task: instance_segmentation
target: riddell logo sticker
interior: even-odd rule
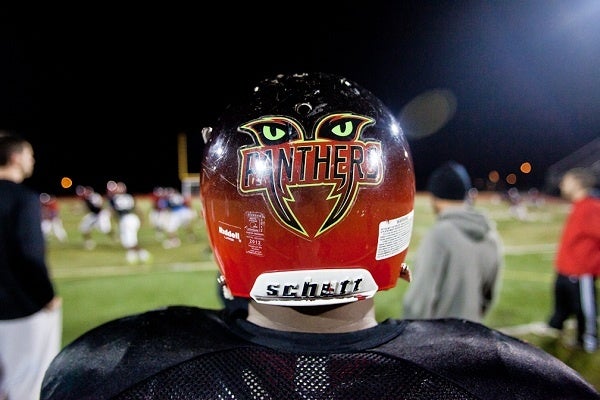
[[[223,227],[220,224],[218,227],[218,231],[226,240],[242,242],[241,241],[240,233]]]
[[[379,185],[382,179],[383,169],[380,141],[362,139],[363,130],[375,122],[372,118],[350,113],[329,114],[319,121],[313,132],[307,133],[301,125],[293,119],[282,116],[269,116],[254,120],[240,126],[241,130],[248,133],[253,137],[255,144],[239,150],[239,192],[246,194],[261,194],[267,199],[273,211],[282,224],[290,230],[305,237],[317,237],[339,223],[347,214],[354,202],[360,186],[369,185]],[[304,215],[294,207],[295,199],[294,190],[309,187],[327,188],[323,196],[330,210],[319,225],[311,229],[305,224],[316,217],[312,214]],[[318,201],[312,197],[310,201]]]

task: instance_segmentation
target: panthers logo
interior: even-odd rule
[[[267,199],[275,215],[286,228],[304,237],[317,237],[333,227],[345,217],[351,208],[361,185],[379,185],[382,179],[383,169],[381,146],[379,141],[360,139],[364,129],[375,122],[372,118],[350,113],[336,113],[324,117],[317,123],[313,132],[306,132],[300,124],[291,118],[283,116],[266,116],[241,125],[240,130],[251,135],[255,145],[239,148],[239,170],[238,189],[242,194],[249,195],[261,194]],[[314,193],[325,193],[325,200],[330,209],[316,229],[307,229],[307,221],[315,218],[315,214],[298,215],[294,210],[295,190],[307,187],[325,189]]]

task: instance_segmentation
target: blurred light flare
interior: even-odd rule
[[[489,172],[488,177],[489,181],[493,183],[498,183],[500,179],[500,175],[498,171],[494,170],[493,170]]]
[[[72,187],[73,183],[72,179],[68,177],[63,177],[60,182],[60,184],[63,189],[67,189]]]
[[[425,91],[412,99],[406,104],[402,108],[399,119],[404,131],[405,135],[410,138],[423,138],[431,135],[437,132],[444,126],[454,117],[457,107],[457,100],[455,95],[451,90],[438,88]]]
[[[51,196],[47,193],[44,192],[39,195],[39,197],[41,202],[45,204],[46,203],[47,203],[51,200]]]
[[[532,170],[532,167],[530,163],[528,162],[523,162],[520,166],[520,171],[525,174],[529,174]]]
[[[516,174],[512,173],[511,173],[506,176],[505,180],[508,184],[512,185],[516,184],[517,180],[517,178]]]

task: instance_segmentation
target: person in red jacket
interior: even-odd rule
[[[600,273],[600,198],[592,194],[594,189],[595,177],[592,172],[582,168],[574,168],[565,173],[559,185],[561,195],[572,203],[572,208],[565,222],[555,261],[556,277],[554,287],[554,310],[548,324],[552,328],[562,330],[564,323],[570,316],[575,315],[577,319],[577,344],[590,353],[598,350],[597,297],[595,282]]]

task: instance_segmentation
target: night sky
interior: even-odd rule
[[[280,73],[321,71],[341,74],[371,90],[397,115],[409,139],[419,188],[423,187],[430,171],[449,158],[464,163],[474,179],[485,178],[490,170],[498,170],[502,176],[517,171],[521,163],[528,160],[534,166],[531,175],[518,175],[518,187],[544,187],[547,168],[600,136],[600,1],[386,1],[355,5],[320,2],[282,2],[279,9],[253,2],[176,5],[94,7],[88,3],[79,7],[45,4],[33,9],[3,11],[0,27],[0,121],[4,128],[16,130],[34,143],[37,161],[35,175],[26,182],[34,188],[61,196],[74,192],[60,188],[60,177],[70,176],[76,184],[91,185],[102,191],[107,180],[123,180],[133,192],[150,192],[154,186],[179,186],[177,163],[177,135],[183,132],[188,136],[190,171],[199,170],[200,130],[214,122],[221,111],[241,93],[251,88],[256,81]],[[439,89],[455,100],[455,111],[447,122],[434,132],[425,132],[402,116],[412,99]]]

